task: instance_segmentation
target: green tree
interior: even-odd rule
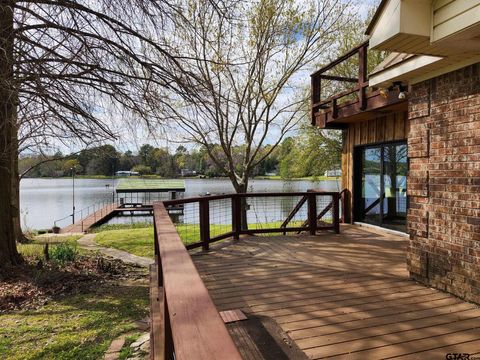
[[[140,165],[136,165],[130,170],[133,171],[137,172],[141,175],[148,175],[152,174],[152,168],[149,166],[144,165],[142,164],[138,164]]]
[[[140,147],[139,151],[139,155],[141,160],[141,164],[151,166],[151,165],[153,161],[152,155],[155,148],[151,145],[149,144],[145,144]]]
[[[78,174],[83,172],[83,169],[78,160],[79,159],[68,159],[64,161],[63,160],[62,168],[64,175],[69,174],[71,173],[71,169],[74,169],[75,173]]]
[[[185,78],[178,78],[183,83],[182,91],[168,94],[159,93],[161,101],[167,98],[172,100],[170,106],[162,106],[163,117],[175,122],[179,130],[175,135],[204,148],[215,167],[207,166],[207,172],[219,172],[229,178],[236,192],[247,192],[250,177],[258,165],[264,161],[305,116],[306,94],[296,86],[295,76],[306,70],[335,43],[347,18],[345,14],[348,5],[341,1],[307,0],[300,2],[289,0],[257,0],[250,2],[234,2],[230,4],[230,18],[219,17],[212,2],[189,2],[176,27],[176,36],[171,36],[171,45],[178,49],[178,55],[184,57],[185,66],[192,74],[185,85]],[[268,153],[262,150],[267,142],[272,143]]]

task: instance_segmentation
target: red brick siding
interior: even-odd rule
[[[410,205],[407,219],[410,238],[407,260],[409,271],[414,279],[454,294],[467,300],[480,303],[480,63],[467,67],[412,86],[409,103],[410,133],[408,139],[410,165],[408,185],[408,193],[410,197]]]

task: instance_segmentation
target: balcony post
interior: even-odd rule
[[[360,109],[365,111],[366,105],[366,92],[365,94],[366,86],[365,86],[367,79],[367,48],[368,45],[361,46],[358,51],[359,57],[359,77],[358,75],[359,95],[358,93]]]

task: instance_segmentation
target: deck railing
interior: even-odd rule
[[[200,247],[208,251],[210,243],[231,237],[237,239],[243,234],[256,234],[296,232],[306,231],[313,235],[319,230],[332,230],[339,233],[341,193],[310,190],[306,192],[229,194],[188,198],[154,203],[154,230],[155,264],[150,268],[151,339],[151,359],[242,359],[229,333],[188,253],[188,249]],[[174,224],[175,213],[180,207],[184,222],[191,222],[194,217],[196,222],[190,224],[199,240],[185,245],[185,230],[180,223]],[[263,213],[267,222],[252,222],[252,219],[260,219],[258,212],[266,209],[269,214]],[[279,213],[285,215],[282,220],[278,220]]]
[[[204,360],[225,359],[240,360],[241,357],[221,318],[176,229],[163,203],[154,204],[155,264],[151,268],[150,288],[151,320],[151,359],[193,359]]]
[[[171,216],[188,249],[202,247],[204,251],[209,249],[209,244],[230,237],[237,239],[242,235],[265,234],[295,232],[308,232],[312,235],[321,230],[332,230],[338,233],[340,221],[340,204],[341,194],[337,192],[323,192],[311,190],[305,192],[246,193],[206,196],[173,200],[162,202],[168,210],[182,205],[182,213],[179,217]]]
[[[369,85],[367,71],[367,53],[369,42],[366,41],[351,50],[334,61],[317,71],[311,75],[311,93],[312,115],[312,124],[316,125],[315,117],[315,113],[320,110],[327,110],[331,112],[331,118],[335,120],[338,116],[338,111],[341,99],[356,93],[360,110],[364,110],[367,105],[366,91]],[[349,60],[354,56],[358,56],[358,76],[353,78],[340,76],[329,75],[326,73],[340,64]],[[335,81],[343,83],[351,83],[352,85],[349,89],[331,96],[326,99],[322,99],[322,80],[326,80]],[[325,128],[326,123],[318,125]]]

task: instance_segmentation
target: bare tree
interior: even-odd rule
[[[254,168],[270,154],[282,140],[305,116],[307,94],[299,78],[308,79],[309,65],[318,60],[335,42],[345,20],[346,3],[341,1],[317,0],[299,2],[288,0],[256,0],[249,2],[230,2],[229,7],[229,17],[219,16],[208,2],[193,2],[175,22],[175,31],[164,40],[174,49],[178,51],[177,56],[194,60],[186,60],[184,66],[194,77],[190,82],[190,87],[181,86],[182,93],[160,93],[162,115],[176,129],[181,129],[180,139],[204,146],[213,162],[228,176],[237,192],[247,192],[250,177]],[[261,150],[265,144],[272,144],[267,152]],[[238,157],[239,145],[243,145],[242,152]]]
[[[0,225],[0,267],[20,262],[14,241],[19,237],[18,180],[18,154],[20,147],[41,145],[48,137],[68,141],[74,137],[89,142],[115,136],[115,125],[122,117],[149,120],[154,111],[149,94],[152,86],[169,89],[174,84],[185,84],[189,81],[179,81],[178,77],[194,78],[194,74],[187,74],[181,65],[182,59],[175,56],[159,41],[159,35],[170,18],[183,12],[174,1],[162,0],[105,0],[93,1],[71,0],[0,0]]]

